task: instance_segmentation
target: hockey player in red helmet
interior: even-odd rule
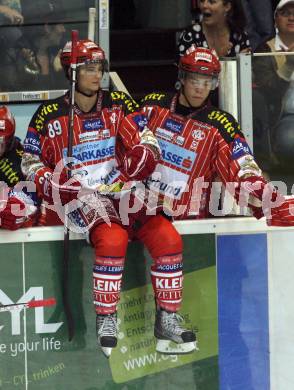
[[[183,287],[182,280],[182,240],[171,222],[160,215],[147,215],[145,210],[131,214],[129,225],[122,223],[121,210],[113,195],[99,193],[102,184],[116,184],[119,180],[140,181],[150,176],[160,158],[160,149],[155,136],[146,126],[147,120],[145,115],[134,111],[136,104],[128,95],[120,91],[110,92],[101,89],[100,84],[103,73],[107,68],[103,50],[93,42],[88,40],[78,41],[77,60],[77,87],[75,93],[73,140],[73,155],[71,184],[55,181],[55,168],[66,155],[68,136],[68,112],[69,104],[68,93],[57,99],[46,102],[38,109],[30,122],[24,147],[23,171],[28,179],[34,180],[39,196],[54,206],[54,189],[58,188],[61,204],[73,203],[78,197],[79,206],[69,213],[70,228],[88,233],[90,241],[94,248],[95,258],[93,269],[93,295],[96,318],[97,340],[104,354],[108,357],[117,343],[117,306],[119,299],[127,247],[129,239],[134,237],[144,243],[152,257],[151,275],[158,311],[165,327],[160,323],[156,328],[162,353],[171,351],[165,347],[172,340],[180,345],[173,348],[172,353],[184,353],[194,351],[196,347],[194,332],[182,328],[177,313],[181,300]],[[66,76],[70,76],[71,43],[65,46],[61,56],[61,60]],[[85,203],[79,195],[85,189],[93,189],[95,197],[91,204],[91,196]],[[161,339],[167,335],[172,334],[168,339]],[[105,217],[111,222],[106,224]],[[99,207],[94,208],[93,203]]]
[[[216,178],[224,183],[235,183],[233,194],[239,202],[240,190],[248,201],[248,205],[256,219],[266,215],[268,224],[290,226],[294,225],[294,219],[290,210],[293,199],[284,198],[263,178],[262,173],[254,158],[239,124],[231,114],[211,104],[210,94],[218,85],[221,64],[214,50],[192,45],[180,59],[178,66],[178,80],[176,84],[176,93],[168,94],[164,92],[151,93],[142,98],[142,109],[148,116],[148,126],[156,135],[162,149],[162,158],[155,171],[147,181],[148,187],[167,199],[172,206],[172,214],[175,219],[200,219],[215,215],[209,206],[213,203],[210,198],[211,188]],[[181,158],[172,160],[170,156],[175,155]],[[266,198],[268,205],[264,204]],[[160,175],[161,181],[157,180]]]
[[[185,106],[196,108],[202,106],[207,99],[211,91],[215,90],[218,84],[218,80],[221,67],[217,54],[214,50],[192,46],[186,52],[180,59],[179,62],[178,81],[177,86],[180,90],[179,102]]]
[[[37,214],[37,205],[34,193],[28,193],[26,188],[18,188],[18,183],[24,180],[21,170],[21,161],[23,149],[19,139],[15,135],[15,120],[7,106],[0,106],[0,182],[1,186],[0,205],[0,226],[2,229],[15,230],[21,227],[30,227],[36,222]]]
[[[105,56],[103,49],[96,44],[90,40],[80,40],[77,44],[77,63],[78,77],[76,89],[79,93],[89,97],[94,96],[97,92],[97,80],[91,85],[79,85],[84,82],[81,81],[80,72],[85,72],[90,75],[95,73],[97,71],[98,76],[99,80],[99,87],[104,72],[108,72],[108,63]],[[61,63],[65,72],[66,77],[70,78],[71,47],[71,42],[68,42],[65,46],[61,53]]]
[[[98,63],[102,65],[102,71],[108,71],[108,63],[105,56],[104,50],[94,42],[90,40],[86,39],[87,40],[79,40],[77,44],[77,66],[79,66],[91,63]],[[65,72],[68,77],[68,73],[71,63],[71,40],[65,46],[62,51],[61,56],[61,62]]]
[[[180,58],[178,74],[177,91],[168,93],[158,91],[150,93],[142,99],[142,111],[148,116],[148,127],[157,136],[162,152],[162,157],[152,175],[144,182],[149,191],[156,194],[163,202],[158,204],[157,211],[162,213],[175,220],[186,219],[201,219],[213,216],[220,216],[219,206],[220,198],[211,197],[212,185],[224,184],[237,201],[244,200],[256,218],[265,216],[269,225],[284,226],[294,226],[294,217],[290,211],[294,204],[294,199],[288,199],[280,194],[274,187],[263,178],[262,173],[255,160],[238,123],[232,115],[212,105],[210,101],[210,94],[217,86],[221,66],[215,52],[209,49],[193,46]],[[156,320],[154,332],[159,341],[172,340],[185,346],[181,331],[176,332],[167,325],[169,320],[173,319],[176,311],[180,309],[181,299],[177,303],[177,309],[173,308],[166,313],[161,310],[156,310]],[[158,268],[152,276],[156,280]]]

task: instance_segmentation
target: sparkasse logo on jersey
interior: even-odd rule
[[[73,157],[76,159],[75,164],[79,164],[80,162],[97,161],[115,156],[115,137],[110,138],[104,139],[100,141],[83,143],[84,144],[75,145],[73,148]],[[65,147],[63,150],[63,156],[65,160],[67,155],[67,150]]]
[[[181,169],[190,171],[191,170],[197,156],[196,153],[179,146],[175,145],[163,140],[159,140],[162,156],[163,161],[171,164]]]

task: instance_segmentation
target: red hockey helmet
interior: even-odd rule
[[[15,132],[15,120],[9,109],[5,106],[0,106],[0,157],[4,154],[6,150],[9,146],[13,139]]]
[[[196,45],[192,45],[180,59],[179,64],[179,80],[184,79],[187,75],[195,73],[207,75],[212,76],[215,81],[212,89],[216,89],[219,74],[221,70],[221,65],[215,50],[207,49],[209,48],[197,47]]]
[[[77,66],[93,63],[102,63],[102,71],[108,71],[108,66],[103,49],[96,44],[96,43],[92,41],[87,39],[88,40],[79,40],[77,43]],[[68,75],[68,70],[71,64],[71,58],[72,42],[70,41],[66,43],[66,44],[61,53],[61,63],[65,71],[66,75]]]

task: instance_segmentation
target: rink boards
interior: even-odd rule
[[[0,389],[90,390],[111,389],[177,389],[181,388],[203,390],[292,390],[294,386],[293,311],[292,299],[294,292],[293,229],[267,228],[264,222],[246,218],[236,218],[175,223],[184,240],[184,300],[182,314],[187,325],[196,330],[199,343],[199,351],[185,356],[168,356],[155,353],[153,332],[154,304],[149,273],[151,260],[139,242],[132,243],[129,247],[119,311],[120,323],[119,344],[108,362],[96,346],[95,329],[95,316],[92,305],[92,265],[93,255],[91,247],[78,236],[71,239],[70,286],[71,303],[76,327],[74,339],[69,343],[61,296],[61,279],[63,231],[61,227],[24,229],[15,233],[1,232],[0,244],[0,304],[9,304],[36,299],[56,297],[57,306],[22,310],[0,313]]]

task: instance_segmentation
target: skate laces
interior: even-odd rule
[[[98,326],[99,324],[98,334],[104,336],[111,336],[116,337],[117,332],[118,328],[116,317],[117,316],[113,315],[109,314],[111,315],[102,316],[98,316]]]
[[[181,326],[181,322],[183,322],[183,317],[177,313],[171,313],[165,312],[166,314],[164,317],[164,321],[165,321],[168,328],[172,329],[175,333],[180,334],[186,330]]]

